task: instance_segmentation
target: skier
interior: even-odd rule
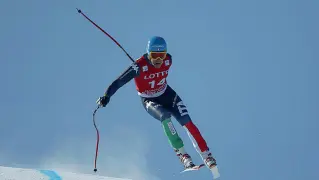
[[[206,142],[195,124],[194,124],[189,115],[186,107],[179,96],[167,83],[166,79],[170,68],[172,64],[172,56],[167,51],[167,44],[163,37],[155,36],[150,38],[147,45],[147,53],[144,54],[138,59],[111,84],[107,89],[104,95],[97,100],[97,104],[104,108],[109,103],[110,99],[118,89],[133,79],[135,81],[137,93],[140,97],[144,108],[151,116],[160,121],[170,144],[179,158],[185,169],[191,168],[195,166],[190,155],[185,150],[183,141],[179,136],[171,120],[172,115],[179,123],[183,127],[190,133],[198,146],[200,150],[199,152],[204,163],[210,170],[217,165],[215,160],[210,152]]]

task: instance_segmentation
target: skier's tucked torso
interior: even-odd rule
[[[149,60],[145,54],[135,61],[131,66],[127,68],[127,70],[123,72],[121,76],[116,79],[109,87],[106,93],[111,96],[121,87],[125,84],[133,79],[135,83],[137,92],[139,96],[149,98],[161,96],[165,91],[167,87],[167,80],[170,66],[171,68],[172,60],[171,55],[168,53],[164,61],[164,62],[160,68],[155,68],[151,65]]]
[[[164,60],[164,62],[160,68],[154,68],[150,63],[149,59],[148,59],[146,54],[139,58],[136,62],[137,66],[140,68],[140,72],[138,77],[137,75],[134,79],[136,85],[136,89],[141,97],[157,97],[163,94],[165,91],[167,87],[167,79],[169,71],[169,69],[171,66],[172,62],[171,55],[168,54]]]

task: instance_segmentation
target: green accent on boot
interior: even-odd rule
[[[171,120],[172,119],[167,119],[163,121],[162,122],[162,126],[166,135],[168,138],[170,143],[173,148],[178,149],[184,146],[182,139],[180,138]]]

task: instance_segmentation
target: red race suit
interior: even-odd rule
[[[163,61],[163,63],[160,68],[156,68],[151,64],[148,58],[146,53],[138,59],[119,76],[108,88],[106,92],[107,96],[112,96],[118,89],[133,79],[134,79],[136,85],[136,89],[139,96],[144,97],[157,97],[163,94],[167,87],[167,79],[170,66],[171,68],[172,60],[171,55],[168,53],[166,57]]]

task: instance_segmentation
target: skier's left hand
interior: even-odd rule
[[[101,97],[95,102],[100,106],[105,107],[109,102],[110,101],[110,97],[107,95],[105,95]]]

